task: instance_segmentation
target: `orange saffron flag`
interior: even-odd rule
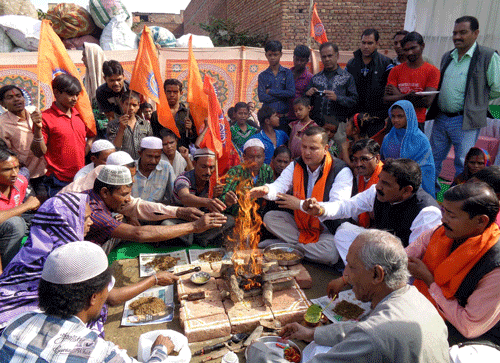
[[[188,72],[188,88],[187,101],[189,104],[190,113],[194,121],[195,126],[197,130],[201,130],[204,126],[204,121],[208,114],[208,97],[203,90],[203,83],[197,62],[194,56],[192,45],[192,35],[189,40]]]
[[[311,20],[310,35],[312,37],[318,42],[321,44],[328,42],[325,29],[318,15],[316,7],[316,4],[314,4],[312,16]]]
[[[163,126],[173,131],[179,138],[180,136],[163,88],[163,83],[160,70],[157,49],[152,39],[150,29],[146,26],[144,26],[140,41],[129,87],[133,90],[149,98],[157,104],[158,121]]]
[[[82,91],[79,96],[75,108],[77,109],[86,125],[96,135],[96,127],[92,107],[86,90],[83,85],[79,72],[75,65],[69,56],[65,47],[60,38],[53,30],[49,20],[43,20],[41,25],[37,67],[38,75],[38,82],[47,84],[50,88],[53,78],[64,73],[70,74],[78,79],[82,87]]]
[[[206,147],[215,152],[217,156],[217,172],[212,175],[210,182],[209,196],[213,196],[213,188],[217,183],[217,176],[223,176],[232,167],[240,163],[239,156],[232,142],[232,138],[229,124],[225,118],[215,91],[213,84],[213,80],[207,75],[205,75],[203,92],[208,96],[208,129],[200,145],[202,148]]]

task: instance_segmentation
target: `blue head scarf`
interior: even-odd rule
[[[435,181],[436,181],[434,160],[429,140],[425,135],[418,127],[418,122],[416,113],[412,103],[406,100],[400,100],[393,104],[389,110],[389,117],[391,117],[391,111],[394,106],[398,106],[402,108],[405,113],[407,122],[406,129],[396,129],[394,126],[389,133],[384,138],[381,148],[381,154],[384,159],[393,144],[401,144],[400,149],[399,158],[407,158],[416,161],[420,166],[422,173],[422,188],[432,196],[435,197]]]

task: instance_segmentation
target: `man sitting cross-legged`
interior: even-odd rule
[[[408,259],[399,239],[387,232],[376,230],[367,230],[356,238],[349,250],[345,272],[348,281],[353,287],[353,292],[358,300],[371,303],[371,311],[358,321],[344,321],[311,329],[296,323],[287,324],[281,331],[281,336],[287,339],[295,339],[316,342],[316,349],[312,350],[313,346],[307,347],[304,351],[310,349],[314,355],[307,363],[346,362],[369,363],[413,362],[420,363],[442,363],[450,361],[448,350],[446,326],[436,310],[415,287],[407,285],[408,277]],[[259,342],[248,348],[248,363],[287,363],[285,359],[279,357],[274,350]]]
[[[344,218],[354,218],[361,213],[368,212],[373,213],[372,227],[393,232],[400,239],[405,247],[416,239],[422,232],[439,224],[441,217],[441,213],[435,200],[419,186],[422,180],[420,168],[417,163],[409,159],[388,159],[382,169],[377,184],[348,200],[329,202],[319,202],[312,198],[305,201],[303,209],[308,213],[318,217],[320,221],[333,220]],[[335,234],[335,245],[344,262],[350,245],[358,234],[362,232],[364,228],[345,222],[337,230]]]
[[[337,225],[323,225],[317,217],[307,215],[303,209],[304,200],[312,197],[324,201],[339,201],[346,200],[351,196],[353,176],[351,171],[343,161],[332,156],[328,150],[328,137],[326,131],[320,127],[311,127],[306,130],[302,137],[301,151],[302,156],[288,166],[274,183],[251,189],[251,196],[257,198],[264,197],[269,200],[277,200],[277,204],[282,208],[293,210],[293,215],[286,211],[270,211],[264,215],[264,222],[268,230],[282,240],[303,250],[307,259],[326,264],[335,264],[338,260],[338,253],[333,242],[333,234]],[[293,191],[293,195],[286,194],[291,188]],[[263,248],[266,244],[266,240],[259,245]]]

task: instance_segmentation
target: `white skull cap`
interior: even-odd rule
[[[157,137],[151,136],[147,137],[145,137],[141,140],[140,147],[145,149],[149,149],[160,150],[163,148],[163,144],[161,139]]]
[[[195,159],[202,157],[214,157],[217,155],[213,151],[207,148],[203,148],[201,149],[197,149],[194,153],[194,159]]]
[[[98,174],[97,179],[105,184],[119,186],[124,185],[128,185],[132,184],[132,177],[130,171],[127,167],[123,166],[115,165],[105,165]]]
[[[108,156],[106,163],[106,165],[120,165],[122,166],[127,165],[134,162],[132,158],[127,152],[123,151],[116,151]]]
[[[86,241],[78,241],[68,243],[57,248],[50,253],[44,265],[41,277],[45,281],[56,284],[71,284],[86,281],[99,275],[105,271],[108,267],[108,260],[104,251],[99,245]]]
[[[107,140],[101,139],[102,140],[98,140],[94,141],[91,147],[91,153],[97,153],[106,150],[115,149],[115,147],[111,142]]]
[[[263,143],[260,139],[254,138],[253,138],[246,141],[243,147],[243,151],[250,147],[259,147],[265,150],[265,147]]]

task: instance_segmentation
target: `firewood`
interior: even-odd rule
[[[230,286],[231,300],[235,303],[243,301],[244,296],[244,292],[239,287],[239,286],[236,275],[235,276],[234,274],[230,276]]]
[[[264,327],[260,325],[258,326],[257,326],[247,339],[244,341],[243,346],[248,346],[262,335]]]
[[[270,282],[265,282],[262,288],[262,293],[264,302],[266,306],[270,307],[272,306],[273,294],[273,284]]]
[[[300,271],[296,270],[287,270],[285,271],[280,271],[276,272],[268,273],[263,276],[263,281],[270,281],[277,280],[283,278],[293,277],[299,274]]]

